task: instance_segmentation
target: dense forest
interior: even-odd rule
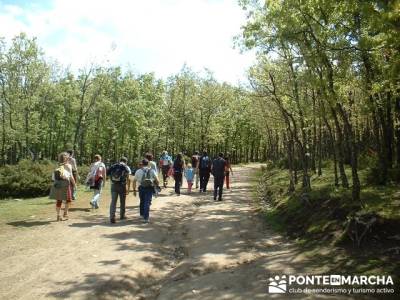
[[[248,11],[248,22],[239,41],[245,48],[257,48],[259,53],[257,64],[250,71],[250,78],[253,89],[253,102],[263,112],[258,115],[262,120],[263,134],[267,140],[267,156],[274,161],[285,156],[290,173],[290,190],[294,190],[300,172],[302,189],[310,189],[310,173],[322,174],[322,160],[333,160],[335,186],[349,187],[349,178],[345,171],[345,165],[351,166],[352,199],[356,203],[360,203],[360,181],[358,173],[360,158],[367,161],[369,167],[375,170],[375,175],[379,184],[387,184],[392,170],[400,167],[400,103],[399,66],[400,26],[399,1],[364,1],[294,0],[283,1],[241,1],[242,7]]]
[[[235,86],[217,81],[209,71],[200,76],[185,65],[179,73],[164,80],[155,78],[154,74],[135,74],[129,71],[123,72],[120,67],[92,65],[75,74],[53,62],[49,61],[35,39],[21,34],[10,41],[0,40],[0,118],[0,165],[14,164],[23,159],[55,159],[58,152],[73,147],[80,165],[89,163],[94,154],[99,153],[113,161],[123,154],[135,161],[148,150],[158,155],[164,148],[173,153],[206,149],[215,154],[220,151],[231,153],[235,162],[262,161],[271,160],[288,168],[290,176],[289,192],[295,190],[298,180],[304,190],[311,190],[310,174],[322,174],[323,161],[332,161],[334,170],[334,185],[352,189],[352,196],[356,204],[360,202],[360,181],[358,173],[360,163],[364,163],[374,170],[380,185],[396,178],[400,164],[400,101],[399,70],[400,23],[399,4],[395,1],[338,1],[316,0],[257,1],[243,0],[239,3],[247,13],[248,18],[235,42],[244,51],[255,48],[258,52],[257,60],[248,72],[249,86]],[[351,167],[351,177],[345,171],[346,166]]]
[[[21,34],[13,39],[8,45],[3,39],[0,50],[1,120],[0,164],[14,164],[24,158],[36,160],[43,159],[55,159],[58,153],[68,148],[74,149],[79,163],[86,164],[90,162],[94,154],[101,153],[106,159],[115,160],[122,155],[126,155],[131,160],[139,159],[146,150],[158,155],[165,149],[173,153],[206,149],[214,153],[220,151],[231,152],[237,161],[257,160],[261,158],[262,138],[253,124],[251,100],[243,89],[226,84],[218,83],[209,71],[202,77],[185,65],[179,74],[170,77],[165,81],[155,78],[154,74],[146,74],[136,75],[131,72],[123,73],[120,67],[105,67],[92,65],[74,75],[66,69],[48,61],[34,38]]]

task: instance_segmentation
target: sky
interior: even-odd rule
[[[106,66],[120,66],[138,73],[154,72],[157,77],[164,78],[179,72],[185,63],[196,72],[201,72],[206,68],[213,72],[216,79],[234,84],[246,81],[246,69],[252,65],[255,56],[253,52],[240,53],[239,49],[234,49],[233,37],[241,32],[241,27],[245,22],[245,13],[239,6],[236,0],[82,0],[47,0],[43,1],[33,0],[0,0],[0,37],[5,37],[7,41],[21,32],[25,32],[31,37],[37,37],[38,43],[45,52],[45,56],[55,60],[75,72],[94,63]]]

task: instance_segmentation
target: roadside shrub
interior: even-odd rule
[[[15,197],[16,198],[28,198],[44,196],[48,195],[49,193],[52,182],[51,177],[53,172],[57,165],[55,162],[45,160],[37,162],[26,160],[22,160],[16,165],[7,165],[0,168],[0,199]],[[80,166],[78,167],[80,179],[79,182],[83,184],[89,171],[89,166]]]
[[[281,169],[287,169],[289,166],[288,159],[285,157],[282,158],[278,160],[274,163],[274,166]]]
[[[45,160],[46,161],[35,162],[28,160],[22,160],[16,165],[7,165],[1,168],[0,169],[0,198],[17,197],[23,198],[43,196],[47,195],[49,193],[51,182],[51,175],[56,165],[52,162]]]
[[[377,167],[378,163],[377,157],[370,155],[372,154],[366,153],[362,153],[359,157],[358,162],[358,166],[359,170],[363,170],[365,169]]]
[[[396,168],[388,169],[387,171],[386,178],[386,182],[383,180],[385,177],[382,170],[377,166],[375,166],[368,169],[367,168],[366,177],[366,184],[376,186],[380,185],[384,185],[392,182],[396,183],[400,182],[400,168]]]
[[[85,184],[85,181],[88,174],[90,170],[90,166],[84,165],[80,166],[78,166],[79,179],[79,183],[81,184]]]

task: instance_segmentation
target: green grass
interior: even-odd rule
[[[6,199],[0,200],[0,224],[8,223],[15,221],[27,220],[37,218],[38,216],[42,216],[49,212],[54,214],[55,208],[55,200],[49,199],[47,195],[43,197],[24,199]],[[78,187],[78,200],[89,197],[87,196],[92,193],[85,190],[83,186]]]
[[[398,185],[391,184],[384,186],[371,186],[366,185],[365,181],[367,170],[361,170],[359,174],[361,181],[361,191],[360,195],[363,206],[363,212],[374,212],[384,218],[389,219],[400,219],[400,191]],[[309,193],[310,201],[325,201],[328,199],[336,199],[344,205],[354,206],[354,203],[352,203],[351,188],[347,189],[334,186],[334,175],[332,169],[327,168],[323,170],[323,176],[311,175],[311,183],[312,189]],[[289,175],[287,170],[270,170],[275,174],[267,183],[269,189],[275,194],[280,194],[278,201],[280,203],[287,203],[289,210],[293,203],[293,199],[282,194],[282,191],[287,191],[289,180]],[[298,184],[293,198],[298,198],[301,188],[300,184]],[[351,170],[347,167],[346,172],[351,186]],[[299,174],[299,182],[301,179],[301,174]],[[292,207],[293,210],[299,207]]]
[[[19,200],[0,200],[0,223],[5,223],[17,220],[21,220],[26,219],[39,214],[44,210],[50,206],[54,205],[55,202],[47,197],[42,197],[38,198],[27,199]]]
[[[315,174],[311,175],[311,191],[307,192],[305,201],[301,187],[301,172],[298,173],[298,182],[295,192],[289,195],[287,192],[289,184],[289,173],[286,169],[270,168],[266,169],[263,174],[259,174],[259,180],[263,182],[262,190],[265,195],[269,195],[269,208],[264,212],[265,217],[271,228],[292,238],[307,254],[322,262],[327,259],[326,263],[332,265],[332,270],[335,270],[333,266],[338,263],[335,259],[337,249],[342,249],[339,267],[345,270],[366,274],[382,273],[399,275],[399,270],[393,267],[392,260],[371,245],[365,244],[363,249],[357,249],[353,247],[351,241],[342,238],[348,237],[342,235],[347,218],[352,213],[375,213],[383,220],[390,222],[400,221],[400,191],[397,185],[391,184],[384,186],[367,185],[368,168],[358,172],[361,183],[361,203],[353,203],[351,185],[351,169],[346,167],[350,188],[335,187],[332,164],[326,163],[321,176]],[[322,246],[331,250],[329,255],[325,255],[325,258],[318,254]],[[384,223],[388,224],[398,224],[396,223]]]

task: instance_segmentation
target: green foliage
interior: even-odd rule
[[[49,193],[51,182],[51,175],[56,165],[49,161],[34,162],[27,160],[22,160],[16,165],[7,165],[1,168],[0,169],[0,192],[1,198],[17,197],[28,198],[43,196]]]
[[[320,235],[328,235],[333,234],[337,231],[341,232],[344,228],[344,223],[349,215],[356,212],[364,214],[375,214],[385,220],[400,221],[400,215],[397,208],[397,204],[399,197],[398,188],[396,185],[376,186],[367,185],[369,171],[368,169],[361,171],[360,177],[363,179],[361,183],[364,187],[361,193],[362,208],[355,203],[351,203],[351,191],[340,187],[335,187],[332,183],[333,173],[332,166],[323,169],[323,176],[318,176],[314,175],[312,178],[314,189],[306,194],[300,191],[290,194],[286,194],[288,175],[288,171],[275,168],[266,169],[261,177],[261,182],[262,188],[258,189],[263,193],[262,198],[270,203],[270,209],[267,213],[267,219],[272,222],[273,226],[292,234],[297,235],[303,235],[310,234],[314,237]]]
[[[80,165],[82,166],[78,166],[79,178],[79,183],[82,184],[86,184],[86,181],[85,183],[88,174],[90,170],[90,166],[86,165]]]
[[[185,151],[189,154],[195,150],[201,151],[204,147],[213,155],[220,151],[231,152],[235,161],[259,160],[261,156],[262,136],[258,131],[257,123],[252,117],[251,97],[246,90],[217,82],[210,71],[201,76],[185,65],[178,74],[170,76],[166,81],[156,79],[153,73],[143,74],[123,73],[120,67],[112,67],[106,68],[93,65],[75,75],[67,71],[63,72],[47,63],[35,40],[23,34],[14,39],[9,46],[4,39],[0,48],[0,78],[1,82],[0,113],[0,165],[17,163],[21,158],[40,158],[56,159],[58,153],[72,147],[79,164],[91,164],[94,154],[101,154],[104,160],[116,161],[122,155],[127,156],[130,161],[139,160],[145,152],[151,151],[157,158],[164,149],[174,154]]]
[[[48,195],[52,181],[51,179],[52,173],[55,169],[57,165],[55,162],[44,160],[35,162],[28,160],[21,160],[17,165],[7,165],[3,167],[0,167],[0,199],[9,198],[33,198]],[[79,176],[79,180],[81,184],[85,184],[85,180],[90,168],[90,166],[81,165],[83,166],[78,166]]]
[[[262,1],[240,0],[240,4],[247,12],[248,18],[241,36],[235,40],[243,48],[258,50],[257,63],[250,69],[249,76],[261,115],[257,116],[267,138],[269,158],[278,162],[278,166],[287,168],[292,171],[303,169],[302,182],[306,184],[310,172],[317,169],[318,159],[335,159],[337,173],[333,180],[337,185],[348,186],[348,182],[352,181],[352,199],[360,204],[360,190],[358,170],[370,169],[369,183],[385,184],[397,176],[391,166],[400,167],[400,139],[399,128],[400,116],[399,77],[395,70],[399,70],[399,36],[395,29],[399,21],[399,1],[346,1],[304,0]],[[350,175],[345,174],[343,164],[349,164],[353,167]],[[303,184],[303,189],[312,189]]]

